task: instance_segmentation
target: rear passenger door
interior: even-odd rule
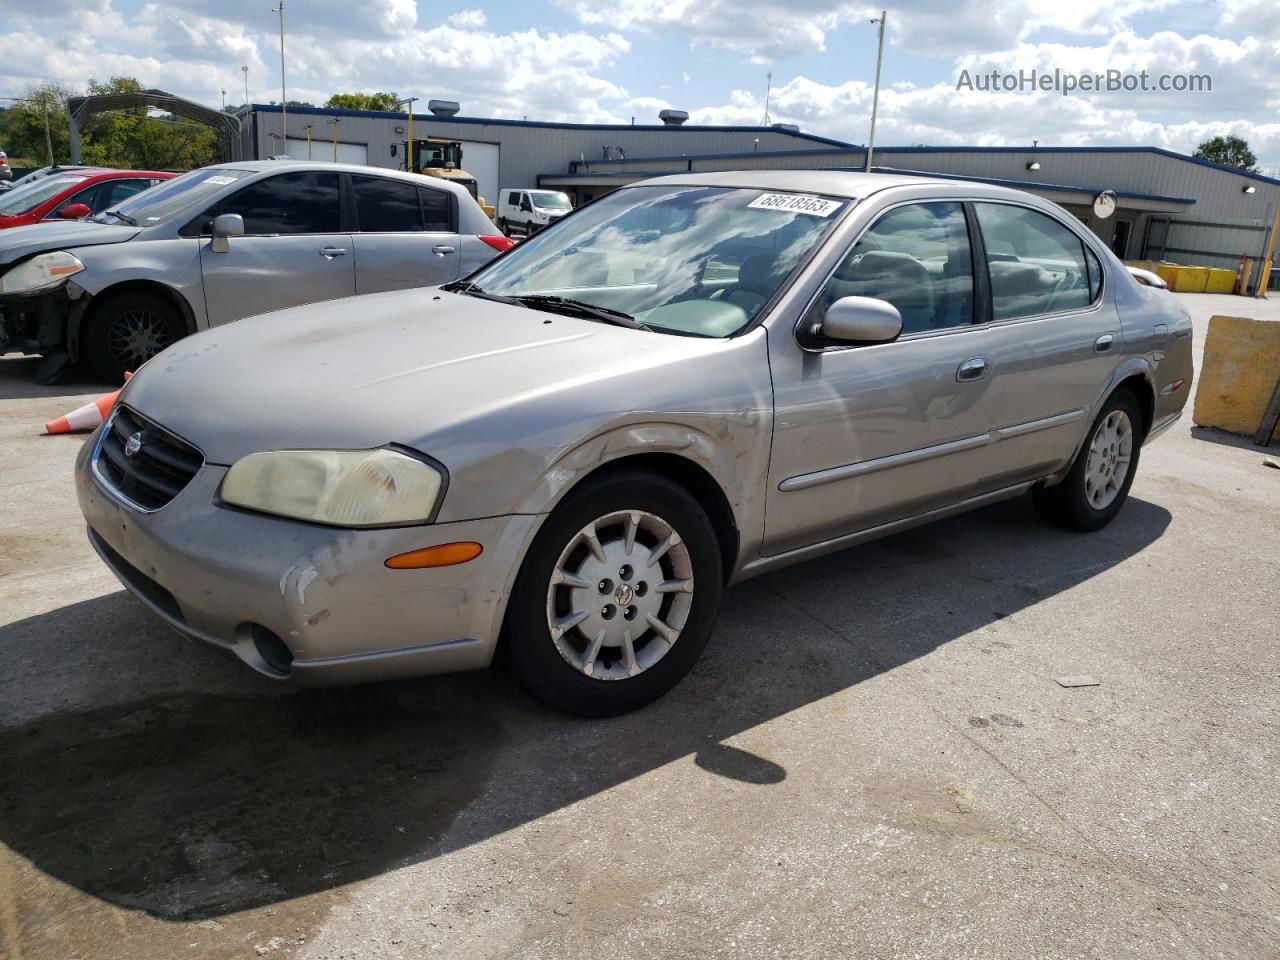
[[[397,179],[353,174],[350,179],[355,215],[354,249],[357,293],[361,294],[434,285],[451,281],[459,276],[461,264],[460,239],[456,231],[456,214],[452,195],[447,192]]]
[[[995,486],[1038,478],[1054,471],[1072,456],[1087,428],[1090,411],[1122,355],[1117,312],[1103,289],[1101,262],[1089,245],[1063,222],[1043,212],[1014,203],[980,201],[973,204],[984,247],[991,292],[990,352],[993,363],[992,404],[993,442],[988,452],[989,484]]]

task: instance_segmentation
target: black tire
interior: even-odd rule
[[[113,384],[122,382],[126,371],[133,372],[147,360],[183,336],[186,332],[180,316],[172,304],[159,297],[141,293],[128,293],[110,297],[94,307],[88,319],[81,339],[80,356],[99,377]]]
[[[551,707],[583,717],[605,717],[632,711],[653,702],[674,687],[693,667],[708,642],[718,610],[723,586],[722,562],[717,536],[705,513],[683,488],[664,478],[645,472],[616,473],[587,483],[571,493],[551,514],[525,556],[505,617],[498,655],[520,684]],[[597,519],[636,510],[666,524],[678,534],[685,552],[677,558],[692,571],[693,589],[687,601],[664,593],[658,619],[671,618],[672,603],[687,603],[687,616],[675,642],[664,647],[651,627],[635,639],[635,662],[648,653],[657,659],[639,673],[614,679],[599,679],[570,663],[552,635],[549,607],[574,589],[562,585],[552,594],[551,578],[563,554],[587,526]],[[600,646],[600,672],[627,670],[621,646]],[[625,543],[625,528],[606,525],[600,526],[600,539],[609,550],[618,549],[620,536]],[[575,626],[564,632],[562,643],[582,649],[591,646],[588,638]],[[660,563],[663,576],[670,576],[670,557],[678,548],[674,547]],[[631,575],[639,598],[643,574],[639,565]],[[650,531],[639,529],[634,538],[652,548]],[[610,596],[599,582],[602,605]]]
[[[498,227],[501,233],[505,236],[510,236],[510,226],[507,220],[499,218],[498,223]]]
[[[1137,471],[1144,433],[1142,413],[1137,399],[1127,389],[1117,391],[1109,397],[1091,426],[1085,442],[1065,479],[1056,486],[1036,489],[1033,494],[1035,503],[1042,517],[1058,526],[1082,532],[1096,531],[1109,524],[1123,506]],[[1091,498],[1090,473],[1091,449],[1104,424],[1115,412],[1122,412],[1128,419],[1131,438],[1127,469],[1113,499],[1100,507]]]

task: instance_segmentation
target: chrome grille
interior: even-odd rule
[[[204,458],[200,451],[180,438],[124,406],[116,406],[94,456],[99,477],[122,497],[144,510],[155,510],[170,502],[191,480],[203,464]]]

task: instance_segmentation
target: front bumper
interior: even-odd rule
[[[265,676],[311,685],[362,682],[393,677],[484,668],[491,661],[514,574],[540,517],[522,515],[395,529],[344,531],[215,506],[214,497],[227,468],[205,464],[176,499],[150,513],[126,504],[91,470],[97,435],[82,448],[76,466],[77,493],[92,545],[126,587],[177,631],[234,655]],[[460,540],[480,542],[485,550],[477,559],[456,566],[417,570],[389,570],[384,559],[399,553]],[[293,662],[283,670],[264,657],[259,641],[263,628],[284,642]]]
[[[52,290],[31,295],[0,295],[0,355],[7,353],[43,354],[62,349],[71,349],[82,318],[91,298],[80,288],[71,283],[65,283]]]

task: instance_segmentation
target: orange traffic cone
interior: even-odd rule
[[[93,430],[103,422],[116,402],[121,391],[119,389],[52,421],[45,423],[46,434],[52,435]],[[125,382],[132,376],[131,372],[125,372]]]

